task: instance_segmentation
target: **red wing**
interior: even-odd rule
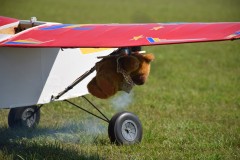
[[[12,18],[0,16],[0,28],[3,26],[14,23],[14,22],[18,22],[19,20]]]
[[[148,46],[155,45],[172,44],[196,42],[221,41],[222,40],[231,40],[240,38],[240,22],[221,22],[217,23],[164,23],[142,24],[87,24],[83,25],[63,24],[46,24],[24,31],[7,40],[0,43],[0,47],[59,47],[63,48],[88,47],[95,47],[114,48],[132,46]]]

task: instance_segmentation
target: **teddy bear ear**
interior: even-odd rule
[[[154,56],[152,53],[146,53],[148,54],[143,54],[144,59],[149,63],[154,60],[155,57]]]

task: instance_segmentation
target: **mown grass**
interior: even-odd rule
[[[146,47],[144,49],[155,54],[156,59],[152,64],[152,70],[148,82],[143,86],[134,88],[131,96],[133,101],[124,109],[136,113],[141,119],[144,131],[142,143],[131,146],[118,146],[110,144],[107,134],[107,124],[98,120],[63,102],[57,102],[49,104],[42,108],[40,125],[35,130],[23,131],[15,131],[7,128],[7,118],[8,110],[0,110],[0,159],[217,159],[240,159],[240,52],[239,40],[231,42],[222,42]],[[0,14],[21,19],[28,19],[32,16],[37,16],[39,20],[69,23],[122,23],[145,22],[190,22],[199,21],[203,22],[224,21],[240,21],[240,1],[236,0],[201,0],[197,1],[187,0],[180,1],[174,0],[150,0],[146,1],[136,0],[128,1],[124,0],[120,1],[107,0],[103,1],[79,1],[75,0],[69,1],[62,0],[42,1],[12,1],[1,1]],[[92,100],[110,117],[115,113],[123,108],[116,108],[112,103],[112,99],[106,101],[98,100],[88,96]],[[91,110],[90,106],[81,99],[72,100]]]

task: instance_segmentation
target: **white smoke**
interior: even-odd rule
[[[47,135],[57,140],[59,140],[64,142],[83,143],[92,143],[96,138],[97,137],[105,133],[107,129],[105,125],[98,123],[100,122],[96,120],[98,119],[90,118],[88,119],[83,121],[77,122],[70,122],[66,123],[58,129],[54,133]]]
[[[122,92],[112,99],[111,102],[112,107],[117,111],[122,111],[126,109],[133,101],[133,92],[131,91],[130,93]]]

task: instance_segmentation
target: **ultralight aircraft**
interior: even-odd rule
[[[100,119],[109,123],[108,130],[110,141],[119,144],[133,144],[142,140],[142,128],[141,123],[137,116],[130,112],[119,112],[109,119],[88,99],[84,95],[88,94],[87,85],[90,80],[95,76],[95,65],[102,57],[110,55],[124,49],[127,55],[135,52],[142,53],[141,46],[147,46],[188,43],[218,41],[231,40],[235,40],[240,38],[240,22],[195,23],[165,23],[119,24],[67,24],[37,21],[34,16],[29,20],[20,20],[13,18],[0,16],[0,108],[10,108],[8,119],[9,127],[14,128],[20,126],[27,128],[31,128],[36,126],[40,119],[40,109],[44,104],[56,101],[62,100],[83,110],[95,116]],[[101,116],[92,113],[69,100],[67,100],[76,97],[82,97],[94,107],[99,112]]]

